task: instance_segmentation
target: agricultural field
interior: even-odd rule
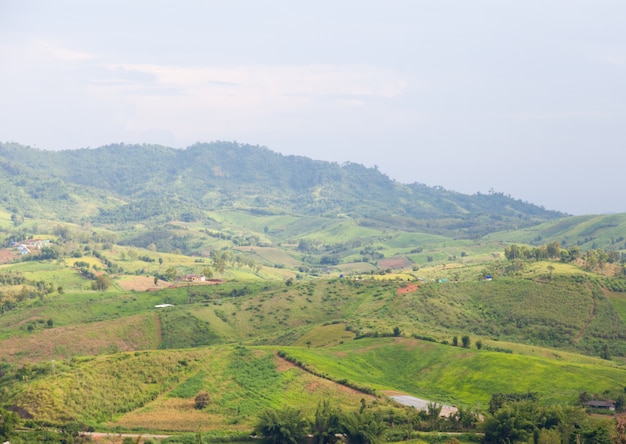
[[[261,412],[297,406],[310,419],[321,401],[328,400],[344,411],[355,411],[365,405],[403,416],[407,411],[389,399],[393,395],[405,395],[485,414],[493,393],[537,393],[541,405],[577,406],[582,392],[600,398],[618,399],[626,382],[626,283],[616,262],[591,270],[582,259],[566,262],[551,258],[513,262],[504,258],[505,243],[492,239],[476,242],[423,233],[393,233],[341,219],[253,216],[234,211],[213,213],[211,223],[169,222],[169,238],[156,229],[147,237],[156,241],[141,247],[125,241],[139,238],[134,230],[117,233],[68,225],[51,226],[55,258],[22,258],[0,265],[0,404],[24,413],[29,421],[57,425],[76,423],[95,430],[174,434],[199,432],[233,439],[249,434]],[[164,239],[198,247],[194,254],[159,250]],[[195,397],[206,392],[211,400],[204,409],[196,408]],[[322,232],[312,229],[321,222]]]

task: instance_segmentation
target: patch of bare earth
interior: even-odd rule
[[[118,281],[118,285],[125,291],[132,291],[130,290],[140,291],[157,290],[165,288],[169,286],[168,282],[160,280],[157,281],[157,285],[154,284],[154,278],[147,276],[137,276],[128,278]]]
[[[408,284],[408,285],[398,288],[397,293],[399,295],[410,293],[417,291],[420,287],[416,284]]]
[[[283,372],[291,369],[295,367],[297,367],[293,363],[279,356],[278,356],[277,352],[274,353],[276,366],[279,372]]]
[[[144,428],[148,427],[153,430],[182,432],[183,431],[199,431],[204,432],[214,430],[223,430],[227,428],[231,430],[250,430],[250,424],[226,424],[231,418],[216,412],[211,404],[201,411],[195,408],[193,399],[169,398],[163,398],[150,403],[144,408],[125,414],[118,420],[110,425],[131,429]]]
[[[408,267],[412,264],[407,258],[403,257],[394,257],[396,258],[383,259],[378,261],[379,268],[386,269],[399,269]]]
[[[15,259],[16,255],[13,250],[7,249],[0,249],[0,264],[4,264],[10,262],[14,259]]]

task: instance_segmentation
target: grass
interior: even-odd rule
[[[537,263],[523,272],[524,278],[499,277],[488,283],[475,279],[482,269],[477,265],[433,267],[418,271],[425,276],[459,276],[458,282],[422,283],[410,292],[399,291],[414,274],[381,276],[403,280],[329,279],[295,281],[292,286],[280,281],[233,281],[213,286],[192,286],[155,292],[75,291],[33,299],[0,316],[0,344],[6,362],[16,364],[0,386],[9,400],[31,408],[42,418],[58,421],[68,417],[90,423],[141,429],[151,426],[165,430],[218,430],[230,427],[243,431],[263,407],[300,406],[305,393],[305,408],[311,414],[318,400],[330,397],[347,406],[356,405],[363,395],[278,360],[274,354],[279,348],[336,381],[343,379],[360,386],[405,393],[449,404],[484,407],[494,391],[540,391],[545,402],[572,402],[583,389],[592,393],[623,391],[624,369],[618,361],[605,361],[574,354],[577,349],[598,355],[594,350],[606,341],[615,355],[623,333],[624,298],[618,293],[605,292],[585,274],[573,274],[571,266],[555,266],[551,280],[545,273],[548,264]],[[429,336],[439,342],[467,334],[486,345],[482,351],[411,339],[412,335]],[[205,412],[194,409],[192,400],[201,389],[211,393],[212,404]],[[24,363],[38,370],[26,379],[14,377]],[[399,327],[403,338],[379,337],[392,334],[394,327]],[[48,272],[46,266],[30,266],[33,273]],[[153,307],[164,302],[176,305],[162,311]],[[487,351],[487,347],[512,350],[512,354]],[[84,412],[75,410],[86,398]],[[53,328],[47,328],[47,319],[53,319]],[[112,386],[110,394],[101,384]]]
[[[313,328],[293,343],[294,346],[303,347],[327,347],[337,345],[346,341],[353,340],[355,335],[352,332],[346,331],[346,325],[343,323],[336,323],[334,324],[320,326]]]
[[[332,399],[337,405],[356,409],[362,395],[312,375],[277,359],[271,350],[246,347],[217,347],[193,350],[123,353],[93,358],[81,358],[29,367],[21,373],[24,381],[13,384],[8,395],[12,403],[36,415],[38,419],[54,422],[77,421],[93,424],[121,425],[129,429],[175,430],[222,430],[226,429],[249,430],[258,413],[267,408],[280,408],[286,405],[303,407],[308,415],[312,414],[319,400]],[[203,389],[210,394],[211,400],[208,407],[200,412],[193,408],[193,397]],[[307,402],[303,405],[303,395]]]
[[[605,390],[614,391],[622,388],[626,369],[598,364],[580,363],[536,357],[466,349],[414,340],[390,339],[366,339],[349,342],[333,348],[285,348],[287,353],[335,379],[346,379],[352,382],[380,390],[398,391],[439,402],[468,406],[486,406],[493,392],[538,391],[544,402],[574,402],[580,392],[586,390],[592,393],[601,393]]]
[[[18,367],[27,364],[46,362],[53,360],[68,360],[77,356],[81,356],[114,353],[121,351],[155,349],[159,344],[161,340],[157,321],[154,315],[138,315],[104,321],[83,324],[76,326],[47,328],[46,323],[47,319],[55,319],[38,316],[29,318],[21,327],[20,334],[15,334],[2,341],[2,359]],[[28,326],[35,327],[31,332],[27,330]]]

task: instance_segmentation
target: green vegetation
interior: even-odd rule
[[[176,150],[164,147],[115,145],[92,150],[48,152],[0,143],[0,148],[0,241],[0,439],[75,442],[86,429],[168,433],[170,443],[245,439],[253,429],[272,442],[294,443],[310,432],[318,444],[334,443],[339,433],[350,443],[375,443],[387,440],[444,441],[434,432],[485,433],[453,439],[490,442],[602,442],[618,432],[601,420],[594,422],[583,410],[585,401],[614,401],[615,410],[623,410],[626,355],[625,215],[567,217],[497,193],[469,196],[416,184],[402,186],[373,169],[354,164],[337,165],[273,153],[263,148],[220,142]],[[422,411],[400,406],[389,398],[397,394],[415,396],[430,402]],[[455,405],[447,418],[439,414]]]

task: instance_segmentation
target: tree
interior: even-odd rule
[[[505,247],[504,253],[506,259],[511,260],[519,258],[521,254],[519,246],[515,244]]]
[[[312,247],[311,242],[305,239],[301,239],[298,244],[297,248],[300,252],[305,253],[309,253],[312,249]]]
[[[626,415],[620,415],[615,418],[615,435],[613,439],[613,444],[626,444]]]
[[[58,251],[55,248],[51,247],[43,247],[40,252],[38,259],[45,260],[51,260],[58,259],[59,255]]]
[[[308,430],[308,424],[300,411],[291,407],[287,407],[281,410],[265,410],[259,417],[253,432],[274,444],[296,444],[301,441],[306,437]]]
[[[533,433],[537,428],[531,419],[529,413],[526,408],[521,408],[520,403],[514,405],[508,404],[504,406],[491,415],[487,416],[483,424],[483,430],[485,434],[484,443],[504,444],[518,442],[527,442],[533,437]]]
[[[13,223],[15,228],[16,227],[18,226],[24,222],[24,217],[21,215],[14,213],[11,216],[11,220]]]
[[[111,286],[112,282],[111,278],[106,274],[100,274],[95,277],[95,281],[92,284],[92,289],[93,289],[97,291],[104,291],[106,290]]]
[[[216,253],[215,251],[212,251],[211,254],[213,268],[219,273],[222,274],[225,270],[228,260],[228,256],[227,252]]]
[[[462,345],[465,348],[469,348],[470,346],[470,337],[466,335],[465,335],[461,337]]]
[[[550,243],[546,246],[547,252],[548,257],[553,259],[559,257],[560,249],[560,245],[558,241],[555,241]]]
[[[331,406],[330,402],[327,400],[319,401],[312,427],[312,432],[314,440],[317,444],[332,444],[338,441],[337,434],[340,430],[339,421],[339,410]]]
[[[477,425],[480,421],[479,415],[471,410],[460,407],[450,417],[450,419],[459,425],[462,429],[467,430],[475,429]]]
[[[348,444],[377,444],[382,442],[382,437],[385,430],[385,424],[379,419],[368,409],[362,409],[359,411],[353,411],[341,416],[340,422],[342,430],[346,437]]]
[[[168,267],[165,271],[163,275],[167,281],[171,281],[170,282],[175,280],[177,275],[177,270],[173,267]]]
[[[452,345],[454,346],[458,346],[458,338],[457,336],[453,336],[452,341]]]
[[[16,427],[19,425],[19,416],[14,412],[10,411],[0,408],[0,437],[8,440],[11,436]]]
[[[206,391],[202,391],[194,398],[195,404],[195,408],[198,409],[203,409],[209,404],[210,400],[210,395]]]
[[[475,344],[477,349],[480,350],[482,347],[482,342],[481,340],[477,340]]]
[[[393,329],[393,336],[396,337],[400,336],[401,332],[400,328],[397,326],[396,325]]]

